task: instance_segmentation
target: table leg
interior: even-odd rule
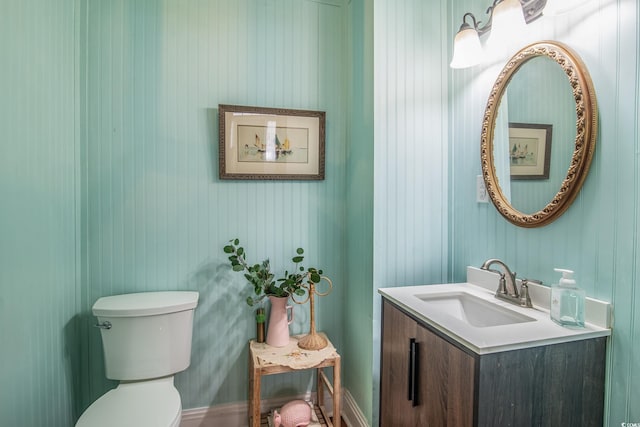
[[[248,425],[251,425],[251,418],[253,410],[253,404],[252,400],[254,380],[254,372],[253,361],[252,357],[251,352],[249,352],[248,365],[248,372],[249,376],[248,383],[248,408],[247,417]]]
[[[251,427],[260,427],[260,402],[261,380],[261,374],[259,369],[254,366],[253,359],[250,354],[249,359],[249,400],[248,405],[249,407],[248,416]]]
[[[317,397],[316,395],[317,405],[320,407],[324,406],[324,393],[323,386],[324,386],[322,378],[322,368],[318,368],[317,371]]]
[[[341,376],[340,367],[340,357],[338,356],[335,361],[333,369],[333,423],[334,427],[341,427],[341,387],[340,374]]]

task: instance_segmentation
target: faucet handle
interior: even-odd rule
[[[505,274],[500,272],[499,272],[495,271],[500,274],[499,285],[497,292],[497,294],[507,295],[506,283]]]
[[[541,283],[541,282],[536,281],[527,279],[523,279],[521,283],[520,300],[520,306],[530,308],[534,307],[533,306],[530,297],[528,289],[528,282]]]

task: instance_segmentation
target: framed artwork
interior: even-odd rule
[[[509,123],[509,140],[510,174],[512,180],[548,179],[549,175],[552,134],[552,125],[546,124]]]
[[[324,180],[325,174],[325,112],[314,111],[229,105],[220,104],[219,109],[219,179],[231,180]]]

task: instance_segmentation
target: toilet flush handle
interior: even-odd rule
[[[95,324],[94,327],[96,327],[102,329],[107,329],[107,330],[112,328],[112,324],[108,321],[103,321],[105,322]]]

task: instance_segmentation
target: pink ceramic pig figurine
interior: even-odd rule
[[[287,403],[281,408],[280,414],[278,411],[274,411],[274,422],[276,427],[301,427],[308,426],[311,420],[311,408],[309,404],[303,400],[294,400]]]

